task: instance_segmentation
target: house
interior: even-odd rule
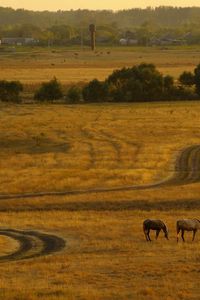
[[[169,37],[164,37],[160,38],[152,38],[149,43],[152,47],[153,45],[158,46],[163,46],[178,45],[182,45],[186,44],[186,40],[184,39],[177,39]]]
[[[123,38],[119,40],[120,45],[124,46],[133,45],[138,45],[138,40],[137,39],[133,39]]]
[[[38,40],[36,40],[33,38],[29,38],[13,37],[15,38],[11,37],[6,37],[1,39],[1,44],[4,45],[11,45],[15,46],[15,45],[19,46],[26,45],[34,45],[38,43]]]
[[[123,35],[123,36],[119,41],[120,45],[126,46],[131,45],[138,45],[139,42],[138,41],[136,32],[134,32],[127,30],[129,31],[126,31]]]

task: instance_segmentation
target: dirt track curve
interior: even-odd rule
[[[62,250],[65,246],[65,241],[61,238],[54,235],[52,235],[41,233],[37,231],[22,231],[11,229],[2,229],[4,230],[0,230],[0,235],[7,236],[15,240],[19,243],[19,249],[18,249],[14,252],[10,254],[2,256],[0,256],[0,262],[13,261],[33,258],[48,255]]]
[[[182,150],[179,155],[177,159],[175,165],[174,175],[170,178],[165,179],[159,182],[154,183],[145,185],[137,185],[127,186],[108,188],[100,188],[94,189],[78,190],[71,191],[69,190],[65,191],[39,192],[33,193],[11,194],[0,194],[0,200],[13,199],[19,199],[39,197],[50,196],[56,196],[73,195],[93,193],[99,193],[121,191],[136,190],[140,190],[160,187],[164,186],[177,185],[184,185],[193,183],[200,182],[200,145],[193,145]]]

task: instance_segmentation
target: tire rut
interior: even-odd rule
[[[57,236],[38,232],[39,231],[22,231],[11,229],[0,229],[0,235],[9,237],[15,240],[19,243],[19,249],[12,253],[4,256],[0,256],[0,262],[15,261],[27,259],[34,258],[51,254],[61,251],[65,246],[65,241],[61,238]]]
[[[73,195],[95,193],[114,192],[121,191],[138,190],[142,190],[167,186],[186,185],[188,184],[200,182],[200,145],[195,145],[186,148],[181,151],[176,161],[174,173],[171,178],[164,179],[162,181],[144,185],[137,185],[127,186],[108,188],[103,188],[80,190],[75,190],[44,192],[31,193],[15,194],[0,194],[0,200],[31,198],[37,197],[52,196],[58,196]]]

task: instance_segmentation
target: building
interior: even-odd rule
[[[35,38],[29,38],[13,37],[6,37],[1,39],[1,44],[4,45],[23,46],[21,45],[35,45],[40,41],[33,39]]]
[[[119,40],[120,45],[125,46],[134,45],[138,45],[138,40],[136,39],[123,38]]]

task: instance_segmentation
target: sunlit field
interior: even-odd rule
[[[176,243],[176,220],[182,218],[200,218],[199,188],[200,184],[198,182],[191,184],[175,184],[144,189],[81,194],[0,200],[0,230],[10,229],[35,231],[55,235],[65,240],[65,247],[58,252],[29,259],[0,261],[0,299],[34,300],[39,299],[142,299],[177,299],[198,300],[200,295],[199,279],[200,257],[199,253],[200,241],[200,233],[197,233],[195,242],[191,243],[192,233],[186,233],[186,243]],[[86,105],[0,105],[0,195],[43,192],[88,190],[89,189],[148,185],[170,178],[174,173],[176,159],[183,149],[192,145],[199,145],[200,137],[200,106],[198,102],[169,103],[118,104]],[[150,243],[146,242],[142,229],[143,220],[148,218],[159,218],[166,222],[169,228],[170,240],[165,240],[161,232],[159,239]],[[0,235],[0,256],[8,255],[19,249],[19,241]]]
[[[129,67],[143,62],[155,64],[162,73],[172,75],[177,78],[183,71],[191,71],[199,62],[200,49],[198,46],[190,47],[183,47],[103,47],[99,48],[94,52],[89,51],[88,48],[82,49],[78,48],[74,49],[70,48],[31,48],[33,49],[25,48],[8,49],[0,52],[1,78],[8,80],[19,80],[25,84],[35,84],[52,79],[54,75],[64,84],[69,84],[73,82],[85,82],[97,78],[103,80],[117,68],[121,68],[125,66]]]

